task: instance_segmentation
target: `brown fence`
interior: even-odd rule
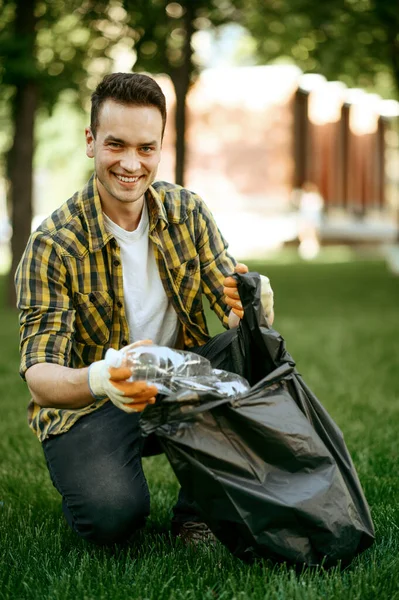
[[[326,212],[332,207],[345,208],[350,213],[360,216],[364,215],[368,209],[382,209],[385,205],[386,174],[385,169],[385,134],[388,120],[380,116],[374,117],[375,123],[368,123],[364,130],[352,131],[350,114],[355,108],[346,102],[342,104],[338,121],[314,124],[309,117],[309,94],[299,88],[293,97],[294,125],[294,140],[293,147],[295,170],[293,182],[295,188],[301,188],[308,180],[316,185],[324,199]]]
[[[203,195],[213,207],[223,207],[232,203],[234,207],[257,211],[270,207],[289,206],[293,190],[300,189],[309,182],[315,185],[324,199],[326,212],[339,207],[351,215],[361,217],[371,210],[383,211],[387,205],[389,187],[397,189],[399,182],[395,175],[389,183],[386,155],[387,151],[386,134],[398,120],[381,116],[377,109],[382,99],[358,90],[349,90],[337,82],[327,82],[320,75],[316,89],[306,89],[300,84],[304,77],[296,67],[285,68],[279,67],[232,68],[226,73],[202,74],[188,97],[188,114],[186,184]],[[174,131],[167,129],[164,147],[166,168],[160,170],[161,177],[173,179]],[[170,113],[172,118],[174,101],[170,92]],[[174,121],[170,117],[169,128]]]

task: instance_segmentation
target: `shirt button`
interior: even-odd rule
[[[114,263],[114,266],[118,267],[120,265],[120,261],[118,260],[114,260],[113,265]]]
[[[117,301],[117,306],[120,308],[122,308],[123,304],[121,301]]]
[[[90,302],[94,302],[95,300],[95,296],[92,292],[91,294],[90,292],[89,297]]]
[[[124,339],[123,341],[122,339],[121,345],[124,346],[128,345],[128,341]]]

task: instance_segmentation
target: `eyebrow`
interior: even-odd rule
[[[125,142],[125,140],[115,137],[111,135],[107,135],[104,141],[107,142],[109,141],[113,141],[124,144]]]
[[[108,142],[111,141],[123,144],[127,144],[126,140],[121,139],[111,135],[107,135],[105,139],[104,138],[104,142]],[[157,141],[155,140],[151,140],[153,141],[140,143],[139,146],[157,146]]]

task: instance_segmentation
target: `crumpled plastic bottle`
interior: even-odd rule
[[[167,347],[154,345],[145,345],[118,350],[110,349],[106,352],[105,360],[108,366],[116,367],[127,366],[132,369],[131,381],[138,380],[144,380],[156,386],[161,394],[169,395],[184,390],[190,390],[202,392],[215,392],[223,396],[234,398],[242,395],[248,392],[250,388],[249,383],[243,378],[233,373],[217,369],[213,369],[209,360],[204,357],[188,351],[176,350]]]

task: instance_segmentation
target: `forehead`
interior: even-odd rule
[[[162,116],[158,108],[154,106],[139,106],[119,103],[112,100],[106,100],[99,110],[97,132],[102,136],[112,135],[116,137],[144,136],[145,137],[149,135],[151,139],[160,139],[162,135]]]

